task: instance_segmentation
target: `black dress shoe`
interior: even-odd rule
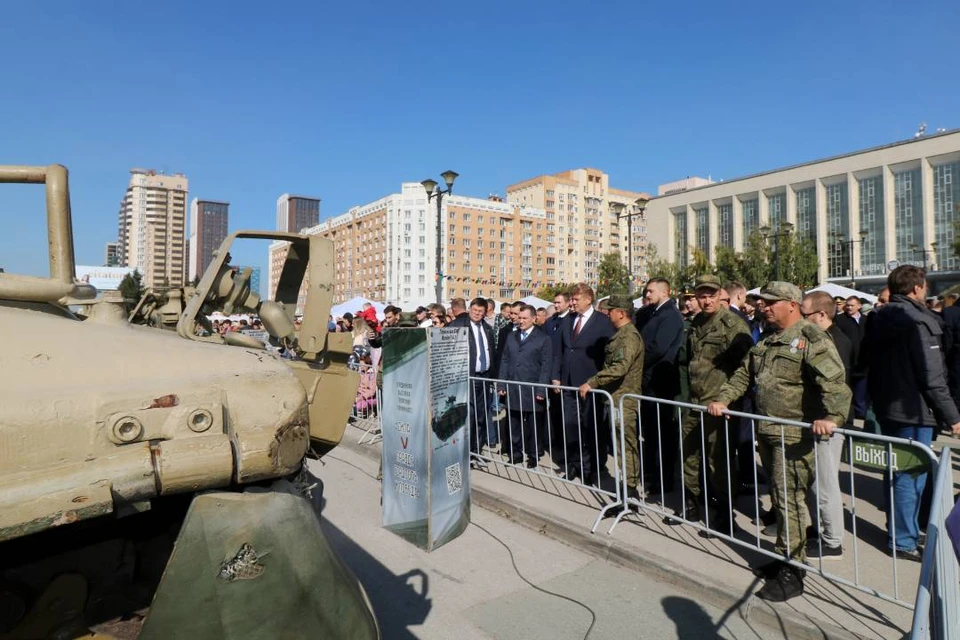
[[[676,526],[684,523],[684,521],[699,522],[701,518],[699,505],[696,498],[688,497],[683,507],[675,514],[684,520],[681,520],[674,517],[665,516],[662,523],[672,526]]]
[[[902,560],[906,560],[921,563],[922,561],[923,550],[920,547],[909,551],[899,549],[895,551],[896,558]]]

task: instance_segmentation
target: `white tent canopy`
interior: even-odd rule
[[[382,317],[385,306],[384,304],[372,301],[358,296],[337,305],[331,306],[330,314],[335,318],[341,317],[348,312],[355,315],[363,309],[363,305],[367,303],[372,304],[377,313],[378,317]]]
[[[875,304],[877,300],[876,296],[850,288],[841,286],[834,283],[827,282],[817,287],[808,290],[804,293],[809,293],[815,291],[824,291],[834,298],[838,297],[847,298],[851,296],[855,296],[872,304]],[[748,295],[757,295],[761,289],[759,287],[748,291]]]
[[[535,308],[546,307],[553,303],[545,300],[544,300],[532,295],[520,299],[520,302],[534,307]]]

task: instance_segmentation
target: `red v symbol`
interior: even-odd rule
[[[409,441],[408,437],[401,437],[400,440],[403,448],[406,449],[408,445],[408,441]]]

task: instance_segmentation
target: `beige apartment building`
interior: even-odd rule
[[[544,235],[547,279],[559,282],[575,282],[584,281],[595,285],[598,281],[600,260],[605,253],[619,252],[626,263],[628,255],[627,224],[625,215],[618,219],[609,204],[615,202],[627,205],[626,213],[635,212],[634,203],[640,197],[649,197],[646,193],[610,188],[608,174],[596,169],[582,168],[551,175],[542,175],[507,187],[506,194],[508,203],[545,210]],[[646,261],[647,227],[645,217],[635,216],[631,219],[633,265],[629,265],[632,273],[639,276],[643,273]]]
[[[748,236],[764,227],[776,230],[788,223],[801,236],[814,242],[820,262],[819,280],[852,281],[878,289],[892,267],[908,263],[927,267],[931,272],[956,271],[960,266],[952,248],[955,237],[955,223],[960,217],[960,129],[928,135],[919,132],[913,139],[722,182],[703,185],[654,198],[647,206],[651,242],[665,258],[686,265],[694,248],[704,251],[712,262],[720,245],[741,251]]]
[[[143,276],[144,286],[162,290],[182,286],[186,278],[186,258],[185,231],[188,179],[181,173],[166,175],[150,169],[132,169],[130,180],[120,207],[118,225],[118,265],[138,269]]]

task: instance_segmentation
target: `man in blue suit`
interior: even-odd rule
[[[565,468],[564,449],[564,436],[562,402],[556,401],[559,396],[550,398],[549,410],[547,415],[552,448],[551,455],[552,460],[561,468]],[[575,314],[570,309],[570,293],[566,290],[555,293],[554,298],[555,313],[544,326],[546,333],[550,336],[555,354],[560,354],[560,329],[564,323],[571,323]]]
[[[544,413],[547,386],[500,385],[499,394],[508,409],[509,420],[510,448],[506,453],[512,464],[520,464],[526,454],[528,468],[537,468],[540,457],[544,454],[546,429]],[[532,306],[524,304],[519,307],[517,317],[518,323],[517,330],[507,336],[499,369],[499,379],[549,385],[553,361],[552,340],[544,330],[534,325],[536,311]]]
[[[485,322],[486,310],[486,300],[482,298],[474,298],[470,303],[468,312],[459,315],[447,326],[456,327],[468,327],[468,333],[470,364],[470,375],[473,379],[471,390],[470,428],[471,428],[470,447],[471,453],[480,454],[484,445],[495,446],[498,441],[497,430],[491,415],[489,398],[491,384],[484,379],[490,377],[495,369],[493,365],[494,352],[492,328]],[[475,459],[475,465],[484,466],[481,461]]]
[[[562,322],[553,363],[552,384],[578,388],[604,367],[605,347],[616,331],[609,318],[593,309],[595,296],[593,290],[583,282],[572,288],[573,321]],[[562,391],[560,395],[563,409],[565,449],[565,475],[569,481],[579,476],[586,484],[597,484],[606,461],[606,447],[598,449],[598,430],[601,443],[610,439],[609,428],[605,420],[607,408],[592,396],[580,403],[577,391]]]

